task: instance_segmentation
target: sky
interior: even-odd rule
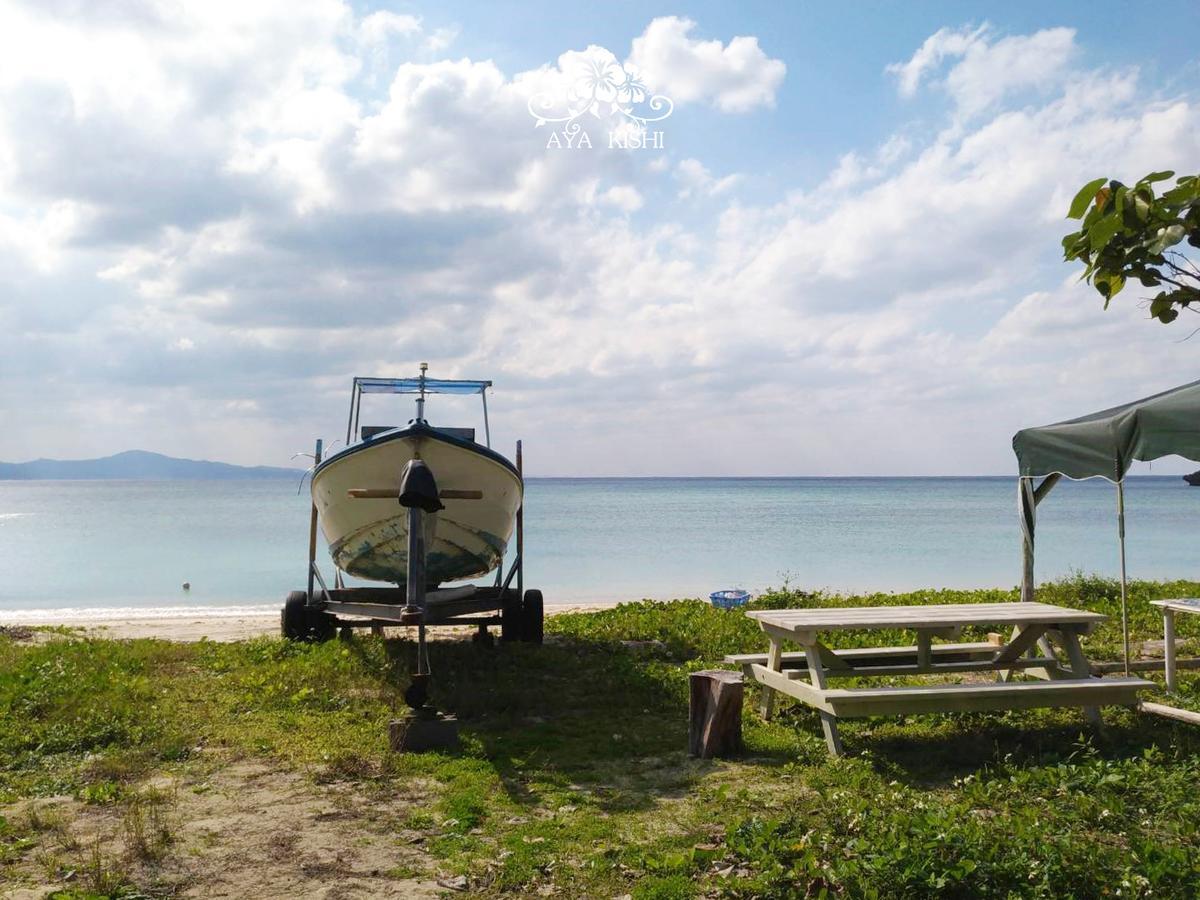
[[[1114,405],[1200,377],[1200,320],[1158,325],[1130,287],[1108,308],[1060,257],[1068,204],[1079,186],[1101,175],[1130,182],[1155,169],[1200,170],[1200,9],[1193,3],[1156,3],[1152,17],[1125,3],[609,3],[593,8],[546,2],[363,3],[338,0],[209,2],[0,0],[0,460],[86,458],[133,448],[248,464],[282,465],[316,439],[343,440],[351,377],[409,375],[425,360],[433,376],[490,379],[493,444],[506,453],[520,437],[530,475],[912,475],[1013,473],[1013,432]],[[409,402],[372,399],[364,424],[400,424],[412,415]],[[429,403],[433,424],[479,425],[459,403]],[[644,127],[650,146],[629,148]]]

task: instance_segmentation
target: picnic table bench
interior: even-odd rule
[[[1200,614],[1200,599],[1192,598],[1175,598],[1150,601],[1152,605],[1158,606],[1162,611],[1164,626],[1164,670],[1167,692],[1174,693],[1177,687],[1177,674],[1174,614],[1180,612]]]
[[[731,655],[725,661],[737,663],[763,686],[762,715],[771,718],[776,690],[818,710],[830,754],[843,753],[836,719],[846,717],[1064,706],[1080,706],[1092,723],[1099,724],[1099,706],[1136,704],[1138,691],[1154,686],[1150,682],[1130,677],[1097,678],[1091,675],[1079,639],[1107,617],[1097,613],[1032,602],[757,610],[748,612],[767,635],[770,646],[767,654]],[[944,683],[913,686],[831,689],[827,683],[832,678],[997,672],[1004,680],[988,683]],[[821,638],[828,632],[898,629],[916,631],[916,646],[831,650]],[[933,644],[934,637],[957,638],[965,626],[1012,626],[1012,635],[1007,641]],[[1023,670],[1040,677],[1038,681],[1008,681],[1009,673]],[[804,651],[784,653],[783,646],[789,642],[802,646]],[[1066,655],[1065,666],[1054,645]]]

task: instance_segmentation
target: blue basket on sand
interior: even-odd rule
[[[714,592],[710,594],[710,600],[713,606],[722,609],[732,609],[744,606],[747,604],[750,598],[750,592],[743,590],[723,590]]]

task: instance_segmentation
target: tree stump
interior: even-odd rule
[[[723,757],[739,753],[742,748],[741,722],[744,691],[742,673],[726,670],[703,670],[690,674],[690,708],[689,755],[701,758]]]

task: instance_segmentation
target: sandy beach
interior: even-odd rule
[[[204,610],[182,611],[173,615],[164,614],[116,616],[97,609],[93,614],[73,610],[57,620],[42,614],[25,622],[18,617],[6,617],[3,624],[7,627],[56,625],[84,629],[87,634],[102,638],[125,639],[145,638],[189,642],[204,640],[226,642],[243,640],[263,636],[277,636],[280,632],[279,611],[248,611],[244,614],[206,614]],[[546,616],[565,613],[610,608],[617,604],[596,602],[547,607]],[[437,638],[465,632],[470,629],[457,627],[432,629],[431,636]],[[405,631],[399,627],[387,631]]]

